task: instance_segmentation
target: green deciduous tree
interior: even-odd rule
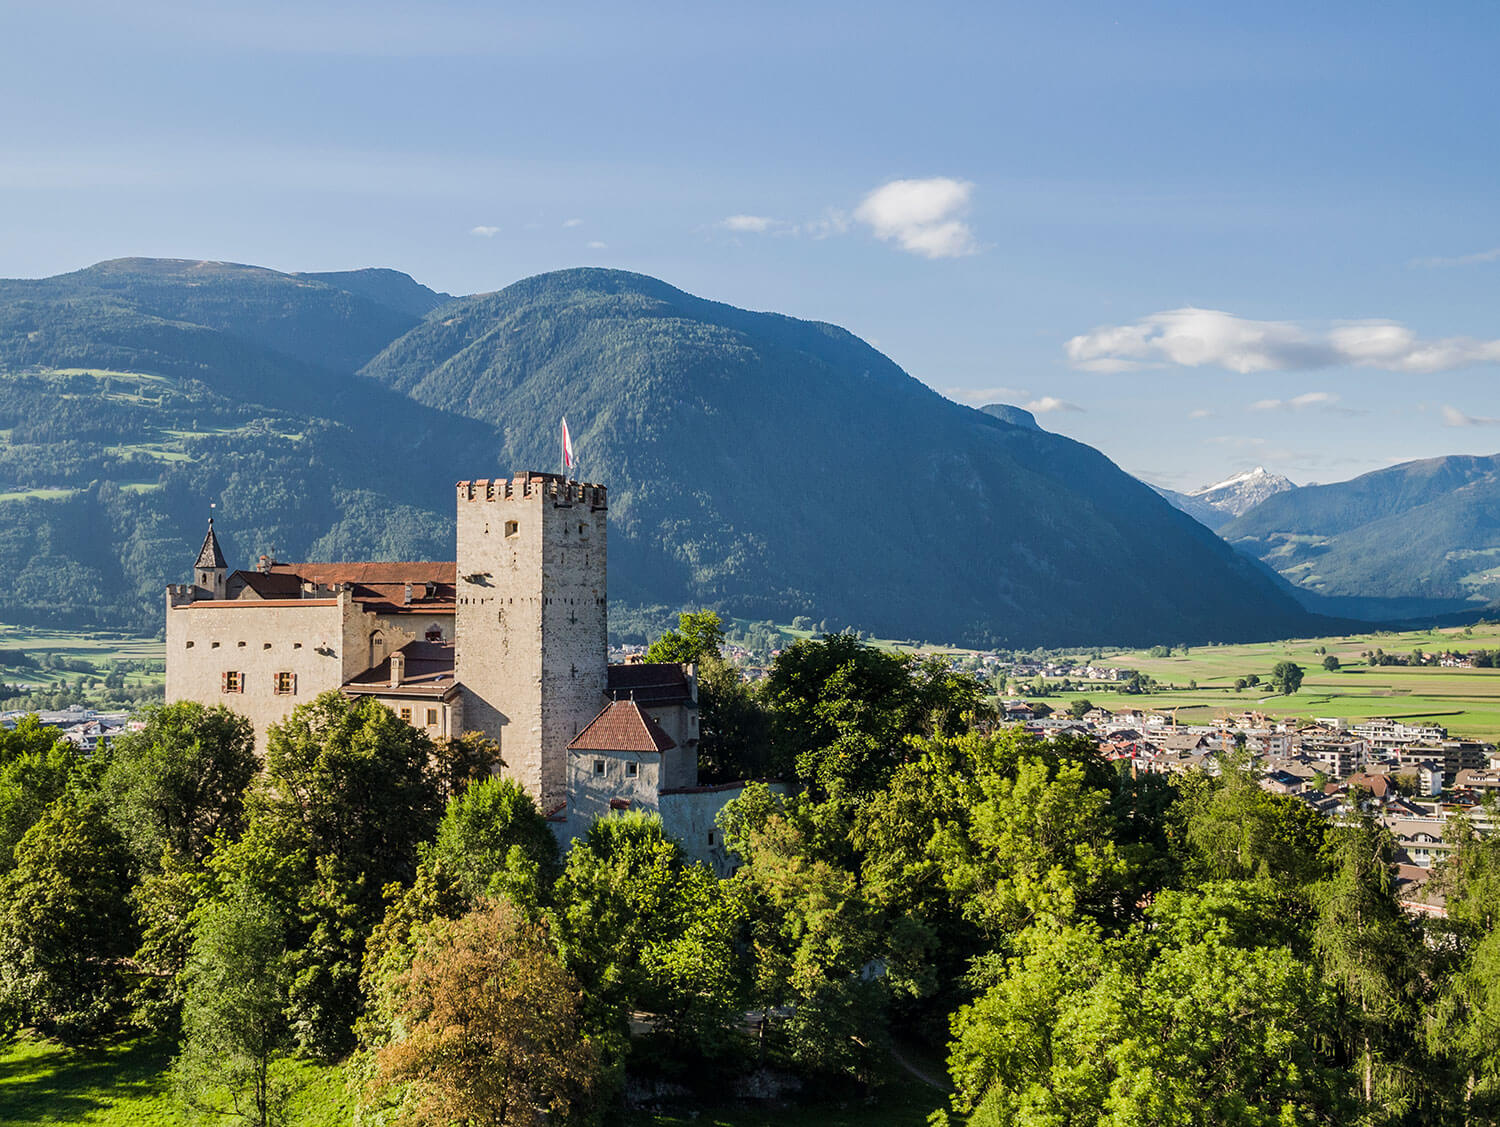
[[[0,729],[0,874],[8,870],[15,864],[14,850],[17,844],[48,807],[65,793],[71,782],[89,772],[76,747],[62,738],[58,729],[42,726],[34,714],[22,718],[13,730]]]
[[[391,879],[409,883],[416,868],[416,846],[431,837],[440,814],[437,786],[430,770],[432,746],[426,735],[371,698],[349,700],[332,691],[294,710],[286,720],[267,729],[266,788],[258,797],[256,817],[285,825],[313,857],[333,859],[342,879],[364,878],[367,903],[377,906],[380,890]]]
[[[1160,1125],[1237,1124],[1261,1127],[1337,1122],[1346,1106],[1346,1077],[1320,1057],[1319,1046],[1332,1027],[1334,1006],[1313,968],[1280,943],[1277,900],[1231,902],[1189,894],[1164,893],[1149,910],[1147,920],[1116,940],[1107,939],[1091,922],[1060,929],[1037,927],[1023,933],[997,981],[978,1000],[955,1015],[951,1066],[957,1090],[955,1107],[975,1124],[1062,1127],[1147,1123]]]
[[[266,1127],[283,1123],[291,1085],[280,1067],[292,1043],[285,1015],[290,972],[285,946],[286,922],[280,918],[275,904],[249,889],[237,888],[224,899],[206,906],[194,925],[191,953],[184,975],[183,1044],[173,1070],[179,1100],[191,1118]]]
[[[743,1010],[743,973],[734,946],[740,909],[735,890],[721,885],[705,867],[688,862],[678,844],[664,835],[659,818],[641,813],[597,820],[585,838],[576,841],[567,856],[551,914],[553,932],[566,963],[586,989],[588,1022],[612,1057],[623,1053],[629,1012],[644,1012],[663,1036],[691,1059],[713,1058],[724,1050]]]
[[[698,671],[700,738],[698,753],[700,778],[707,783],[765,777],[772,772],[769,715],[738,669],[714,653],[700,659]]]
[[[644,660],[653,663],[691,663],[701,661],[709,655],[718,656],[725,639],[725,635],[719,615],[709,610],[680,613],[678,627],[667,631],[648,647]]]
[[[975,710],[984,690],[977,678],[955,673],[940,661],[919,662],[909,656],[887,653],[864,644],[848,633],[792,644],[777,657],[762,690],[762,698],[772,713],[774,760],[779,770],[812,787],[816,797],[837,794],[849,800],[881,788],[897,765],[909,758],[905,737],[958,729],[964,714]]]
[[[0,1012],[65,1041],[87,1040],[121,1016],[127,988],[123,962],[137,946],[136,926],[128,901],[132,877],[129,852],[105,816],[102,803],[93,793],[70,790],[51,804],[15,847],[15,865],[0,881]]]
[[[200,863],[217,835],[237,836],[243,830],[245,790],[259,769],[251,721],[222,706],[207,708],[197,702],[179,702],[150,710],[143,729],[120,736],[111,747],[111,761],[101,789],[108,798],[111,816],[142,868],[160,866],[164,852]]]
[[[438,861],[471,900],[486,894],[500,895],[525,908],[534,909],[560,873],[556,838],[531,797],[512,779],[492,778],[471,784],[462,795],[450,801],[438,828],[430,856]]]
[[[1269,683],[1276,692],[1283,695],[1291,695],[1296,693],[1301,686],[1304,672],[1301,666],[1289,660],[1285,660],[1275,663],[1269,676]]]

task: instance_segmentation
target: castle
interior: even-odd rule
[[[437,740],[475,730],[498,742],[505,772],[532,794],[564,839],[583,833],[595,817],[615,809],[656,811],[691,854],[724,867],[729,861],[714,830],[713,815],[739,788],[697,786],[698,713],[696,680],[692,666],[607,663],[607,488],[546,473],[524,472],[505,478],[464,481],[456,485],[456,560],[452,562],[283,563],[263,556],[255,569],[230,571],[211,522],[194,566],[194,583],[168,587],[166,603],[166,698],[227,705],[252,720],[262,750],[267,727],[326,690],[373,698]]]

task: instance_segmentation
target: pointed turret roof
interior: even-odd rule
[[[227,569],[227,563],[216,536],[213,525],[212,516],[208,523],[208,530],[194,568],[203,569]]]

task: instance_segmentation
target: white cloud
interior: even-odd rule
[[[1266,399],[1255,402],[1251,408],[1255,410],[1290,410],[1297,411],[1311,408],[1334,409],[1341,399],[1338,395],[1327,392],[1309,392],[1285,400],[1277,399]]]
[[[1413,259],[1408,265],[1418,267],[1435,268],[1481,264],[1500,261],[1500,246],[1485,251],[1452,257],[1437,256]]]
[[[471,228],[469,233],[474,236],[486,238],[493,238],[501,229],[497,226],[482,225]]]
[[[896,242],[903,250],[932,259],[957,257],[974,254],[978,249],[971,229],[965,221],[973,184],[939,176],[931,179],[892,181],[870,192],[854,212],[854,218],[870,227],[878,239]]]
[[[1443,425],[1451,427],[1487,426],[1500,425],[1500,418],[1476,416],[1470,416],[1451,406],[1445,405],[1442,409]]]
[[[1323,331],[1311,331],[1293,322],[1249,320],[1221,311],[1187,308],[1153,314],[1128,325],[1102,327],[1067,340],[1065,351],[1075,366],[1091,371],[1120,372],[1167,364],[1189,367],[1218,366],[1243,374],[1265,371],[1355,366],[1419,373],[1443,371],[1476,364],[1500,363],[1500,341],[1458,337],[1424,341],[1400,323],[1376,320],[1338,323]]]
[[[1081,412],[1085,409],[1077,405],[1052,396],[1044,396],[1025,403],[1025,409],[1035,413],[1062,412]]]
[[[580,218],[570,218],[562,222],[562,228],[567,229],[574,228],[582,225],[584,220]]]
[[[764,216],[744,214],[738,214],[727,217],[721,221],[720,226],[730,231],[742,233],[764,233],[773,229],[785,226],[783,221]]]
[[[950,387],[939,389],[941,394],[956,401],[980,406],[998,403],[1022,403],[1032,395],[1028,390],[1005,387],[967,388]]]
[[[1192,420],[1199,420],[1214,417],[1215,413],[1212,409],[1200,408],[1189,412],[1188,418]]]
[[[607,249],[607,243],[596,240],[587,243],[586,245],[588,249]]]

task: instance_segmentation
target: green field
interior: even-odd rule
[[[103,1050],[73,1050],[25,1037],[0,1046],[0,1127],[30,1127],[49,1124],[83,1124],[92,1127],[142,1127],[183,1122],[173,1095],[168,1072],[173,1049],[163,1042],[129,1041]],[[914,1080],[888,1084],[875,1102],[853,1101],[788,1109],[703,1109],[686,1116],[636,1113],[625,1118],[630,1127],[842,1127],[901,1127],[924,1123],[931,1112],[946,1104],[945,1096]],[[293,1075],[303,1085],[292,1101],[289,1127],[342,1127],[354,1121],[355,1103],[340,1069],[297,1062]]]
[[[64,631],[0,624],[0,683],[50,686],[87,684],[99,681],[114,662],[129,662],[133,668],[126,675],[126,686],[133,690],[151,690],[159,694],[164,688],[165,645],[162,640],[109,631]],[[93,672],[57,666],[86,661]],[[24,654],[32,663],[23,665],[10,655]],[[85,687],[85,693],[93,697],[97,691]]]
[[[129,1041],[101,1050],[70,1050],[45,1041],[22,1038],[0,1047],[0,1127],[25,1127],[48,1124],[85,1124],[94,1127],[141,1127],[182,1122],[168,1074],[173,1048],[160,1042]],[[353,1122],[354,1104],[339,1070],[297,1062],[291,1073],[301,1087],[291,1102],[290,1127],[339,1127]]]
[[[1429,653],[1445,650],[1500,649],[1500,625],[1430,631],[1389,632],[1255,644],[1194,647],[1185,655],[1176,647],[1171,657],[1151,657],[1147,651],[1113,651],[1104,653],[1100,664],[1138,669],[1156,679],[1164,688],[1159,692],[1137,696],[1118,695],[1104,685],[1062,695],[1050,702],[1055,706],[1083,696],[1109,708],[1135,707],[1147,710],[1176,710],[1179,723],[1205,723],[1246,708],[1285,718],[1337,717],[1354,720],[1378,716],[1436,722],[1457,735],[1488,739],[1500,738],[1500,669],[1446,669],[1433,666],[1369,666],[1360,655],[1378,648],[1390,654],[1408,654],[1417,647]],[[1256,673],[1265,681],[1273,666],[1283,659],[1302,665],[1306,675],[1301,690],[1291,697],[1273,695],[1265,685],[1235,691],[1234,680]],[[1322,648],[1340,660],[1341,669],[1331,672],[1324,670]]]

